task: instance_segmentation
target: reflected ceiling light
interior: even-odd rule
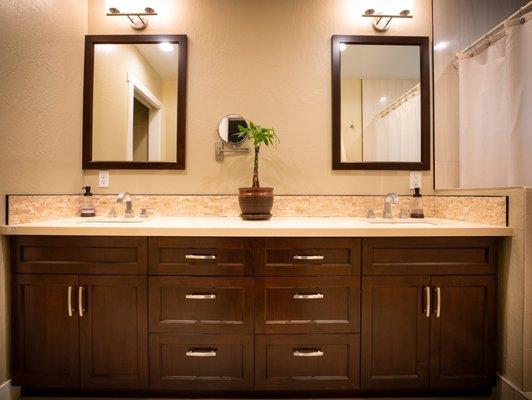
[[[339,46],[339,50],[342,52],[346,50],[347,48],[347,44],[345,43],[340,43]]]
[[[380,96],[379,103],[386,103],[388,99],[386,96],[382,96],[381,98]]]
[[[174,46],[171,43],[167,42],[161,42],[160,44],[159,42],[159,47],[162,51],[169,52],[173,51],[174,50]]]
[[[372,26],[375,31],[379,32],[383,32],[389,29],[391,22],[394,18],[406,18],[410,19],[413,18],[412,11],[412,1],[410,0],[391,1],[381,0],[374,0],[372,3],[372,8],[368,8],[361,17],[367,17],[372,18]]]
[[[447,41],[441,41],[434,45],[434,50],[436,51],[440,51],[445,49],[449,46],[449,42]]]
[[[148,25],[148,17],[157,15],[156,10],[149,4],[150,0],[131,0],[127,1],[123,0],[106,0],[106,16],[123,16],[128,18],[133,29],[138,30],[144,30]]]

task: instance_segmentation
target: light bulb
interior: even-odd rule
[[[162,51],[169,52],[173,51],[174,50],[174,46],[171,43],[167,42],[161,42],[160,44],[159,42],[159,47]]]
[[[347,44],[345,43],[340,43],[339,46],[339,50],[342,52],[346,50],[347,48]]]

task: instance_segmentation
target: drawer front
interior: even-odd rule
[[[340,390],[355,389],[359,387],[359,335],[332,334],[330,335],[257,335],[256,340],[256,354],[255,385],[257,389],[272,390],[328,390],[335,389]]]
[[[360,239],[346,238],[271,238],[264,240],[257,250],[257,276],[319,276],[360,275]]]
[[[11,256],[14,272],[21,273],[85,274],[145,274],[147,270],[147,237],[90,237],[68,236],[18,236],[12,238]]]
[[[471,237],[452,238],[442,237],[432,237],[428,238],[363,238],[363,275],[426,275],[495,274],[497,270],[497,253],[499,241],[497,238]]]
[[[253,333],[253,278],[197,278],[163,277],[149,276],[149,320],[150,332],[205,333]]]
[[[256,304],[255,323],[255,329],[257,333],[358,333],[360,326],[360,277],[319,277],[317,278],[257,278],[255,284],[255,300]]]
[[[254,353],[253,336],[249,335],[186,335],[164,334],[150,334],[150,388],[168,390],[241,390],[253,388]]]
[[[253,260],[250,240],[243,238],[178,238],[154,237],[149,239],[149,273],[155,275],[217,276],[253,276]]]

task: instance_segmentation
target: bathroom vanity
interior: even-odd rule
[[[499,237],[511,235],[511,228],[456,222],[434,228],[420,224],[353,224],[348,231],[349,219],[329,218],[329,226],[318,224],[333,237],[320,236],[318,229],[273,220],[265,224],[248,223],[241,229],[224,229],[218,222],[214,230],[192,222],[168,229],[140,224],[38,223],[2,228],[11,237],[13,370],[14,382],[29,393],[69,392],[122,392],[143,395],[168,393],[177,396],[257,393],[328,394],[451,391],[487,389],[494,385],[496,349],[496,296]],[[244,222],[226,217],[227,223],[242,226]]]

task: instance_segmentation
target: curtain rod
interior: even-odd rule
[[[491,39],[504,28],[505,22],[518,18],[532,10],[532,1],[531,1],[522,7],[516,12],[509,17],[504,20],[496,26],[481,37],[472,43],[467,47],[463,50],[457,53],[456,52],[456,57],[459,57],[466,53],[475,48],[482,43],[487,39]]]
[[[388,114],[395,109],[399,107],[402,103],[407,101],[411,95],[414,96],[416,92],[420,90],[420,83],[418,83],[398,98],[393,102],[384,108],[378,115],[382,118]]]

